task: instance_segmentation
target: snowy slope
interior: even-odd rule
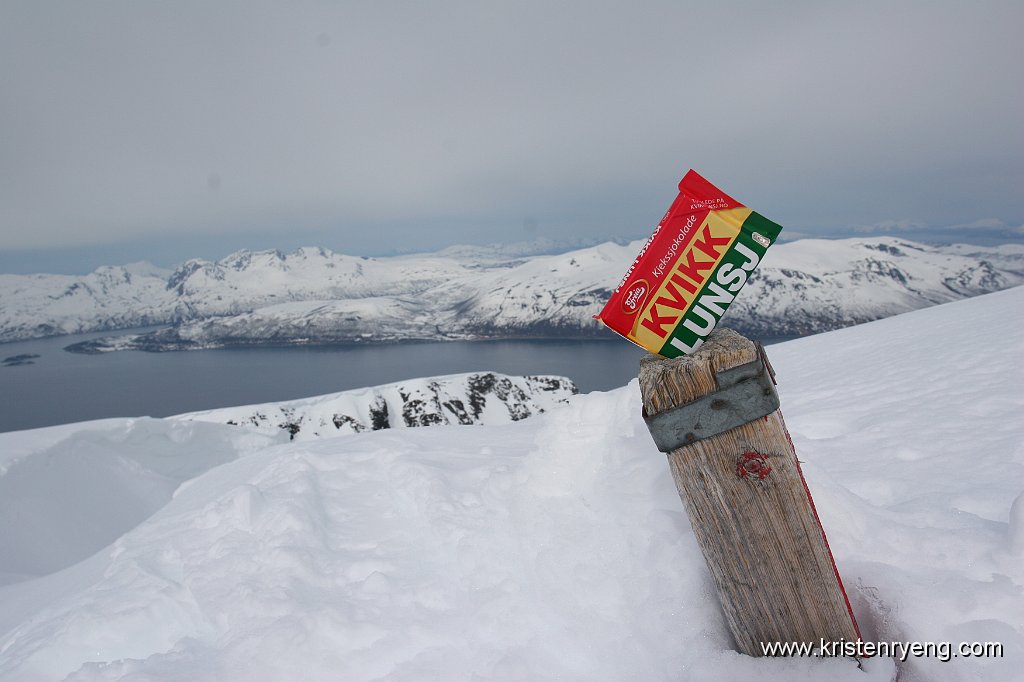
[[[178,488],[170,502],[96,555],[60,572],[0,588],[0,680],[496,680],[894,680],[1013,680],[1024,665],[1024,437],[1020,321],[1024,315],[1024,287],[774,346],[770,350],[790,431],[864,634],[871,640],[1002,643],[1002,658],[867,659],[862,671],[850,660],[755,659],[735,654],[707,572],[662,455],[657,454],[641,420],[636,382],[616,391],[575,396],[568,406],[535,418],[497,427],[388,430],[263,447],[207,471]],[[84,438],[107,441],[113,457],[123,424],[101,422],[0,435],[0,452],[15,452],[0,480],[36,460],[49,458],[0,494],[0,504],[39,494],[71,525],[82,509],[60,508],[63,489],[99,489],[103,475],[79,480],[71,457],[56,457]],[[210,434],[184,438],[175,454],[175,429],[201,427],[195,422],[148,420],[131,424],[140,443],[148,433],[161,445],[160,468],[143,459],[117,473],[141,489],[178,457],[191,464],[224,435],[250,434],[248,430],[208,423]],[[34,517],[5,510],[0,518],[17,520],[40,547],[59,555],[62,545]]]
[[[145,326],[173,321],[180,318],[178,301],[166,289],[166,279],[169,272],[138,263],[134,266],[103,267],[86,276],[52,275],[14,275],[0,274],[0,342],[93,331]]]
[[[193,259],[180,266],[167,281],[167,288],[172,291],[199,317],[237,313],[280,302],[316,299],[344,299],[416,293],[465,274],[470,270],[469,264],[441,256],[406,256],[380,259],[348,256],[325,249],[306,247],[289,254],[272,251],[240,251],[214,263]]]
[[[576,335],[594,332],[599,328],[593,318],[602,308],[640,248],[640,241],[626,246],[609,243],[564,254],[536,257],[510,269],[488,272],[475,279],[472,286],[454,296],[446,307],[457,312],[448,329],[451,333],[472,334],[485,336],[518,335]]]
[[[116,338],[114,344],[123,344],[126,348],[139,347],[149,350],[180,350],[224,345],[245,346],[277,344],[333,343],[356,342],[366,343],[435,339],[438,335],[437,321],[433,311],[411,298],[374,296],[356,299],[297,301],[266,306],[247,313],[196,320],[143,335]],[[83,345],[88,349],[103,347],[104,340]]]
[[[992,248],[955,246],[951,247],[929,247],[902,239],[879,238],[872,240],[802,240],[774,247],[748,281],[747,287],[727,313],[726,322],[751,334],[772,335],[782,326],[787,334],[799,335],[836,329],[896,314],[1024,284],[1024,249],[1014,245]]]
[[[0,342],[43,335],[176,322],[181,324],[141,337],[82,344],[77,350],[88,351],[125,349],[168,350],[261,344],[293,344],[554,336],[576,337],[606,334],[593,319],[642,245],[638,242],[624,246],[609,243],[556,255],[514,257],[501,250],[452,248],[436,254],[387,258],[358,258],[307,247],[290,254],[242,251],[214,263],[193,259],[165,277],[108,268],[83,278],[48,276],[0,276]],[[806,240],[775,245],[726,318],[733,327],[763,336],[795,335],[828,330],[1024,283],[1024,248],[1012,245],[990,248],[965,246],[931,247],[882,236],[876,239]]]
[[[272,434],[284,430],[295,440],[305,440],[373,430],[435,425],[495,425],[517,421],[565,404],[578,390],[569,378],[552,376],[513,377],[494,373],[465,374],[411,380],[380,386],[291,401],[217,409],[180,415],[171,419],[200,421],[244,426]]]

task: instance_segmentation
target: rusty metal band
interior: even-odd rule
[[[774,373],[759,343],[758,358],[753,362],[716,372],[717,390],[693,401],[650,416],[644,414],[645,421],[658,449],[667,453],[689,444],[717,435],[770,414],[779,408],[780,404],[774,381]]]

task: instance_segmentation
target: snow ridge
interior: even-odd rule
[[[567,403],[578,391],[571,378],[552,376],[514,377],[486,371],[413,380],[292,401],[218,409],[180,415],[171,419],[240,425],[271,433],[283,430],[294,440],[303,441],[317,438],[387,429],[439,425],[493,425],[517,421]]]

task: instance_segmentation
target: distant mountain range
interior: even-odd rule
[[[557,376],[509,376],[488,372],[407,380],[397,383],[284,402],[224,408],[184,414],[168,419],[232,424],[261,430],[271,435],[287,431],[291,440],[304,440],[384,429],[440,425],[491,425],[512,423],[566,403],[578,390],[570,379]]]
[[[156,351],[248,346],[510,338],[578,338],[610,335],[593,319],[641,247],[640,241],[625,245],[608,243],[555,255],[520,255],[495,248],[454,248],[433,254],[377,258],[354,257],[312,247],[289,253],[240,251],[216,262],[192,259],[169,271],[146,264],[101,268],[86,276],[48,275],[0,275],[0,341],[161,325],[170,326],[144,334],[129,334],[76,344],[68,350],[95,352],[129,349]],[[774,246],[727,313],[724,324],[758,337],[802,335],[856,324],[928,306],[1024,284],[1024,246],[930,246],[888,236],[869,239],[803,240]]]

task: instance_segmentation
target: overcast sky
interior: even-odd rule
[[[61,2],[0,0],[0,271],[87,271],[96,265],[146,259],[168,265],[192,256],[215,258],[241,248],[293,248],[307,243],[357,255],[427,250],[458,243],[516,242],[541,237],[567,243],[646,237],[674,197],[678,180],[691,167],[795,236],[833,236],[866,232],[1024,239],[1024,2],[526,2]]]

